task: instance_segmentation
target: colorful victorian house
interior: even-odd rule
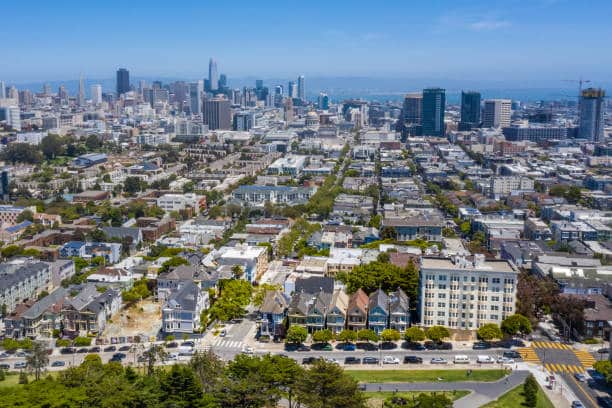
[[[367,328],[368,303],[369,301],[367,294],[361,289],[359,289],[350,296],[347,311],[347,329],[357,331]]]
[[[389,298],[383,290],[379,288],[370,295],[368,307],[368,327],[379,335],[382,331],[388,327],[389,309]]]
[[[390,322],[389,327],[402,333],[410,326],[410,314],[409,299],[405,292],[400,288],[398,286],[398,289],[390,294],[389,308]]]

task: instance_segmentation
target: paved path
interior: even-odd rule
[[[523,383],[529,373],[528,371],[515,371],[508,376],[496,382],[471,382],[467,381],[459,382],[440,382],[436,383],[432,382],[396,383],[366,383],[366,391],[439,391],[446,391],[463,390],[472,391],[470,394],[454,402],[454,408],[475,408],[497,399],[502,395],[510,390]]]

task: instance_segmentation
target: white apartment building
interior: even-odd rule
[[[506,127],[510,126],[512,109],[511,111],[512,102],[508,99],[492,99],[484,101],[484,106],[482,118],[483,122],[483,128],[489,128]]]
[[[157,206],[167,212],[178,211],[184,210],[188,207],[192,207],[197,215],[199,211],[199,206],[200,196],[192,193],[186,194],[166,194],[158,198],[157,199]]]
[[[501,176],[503,177],[492,177],[489,182],[490,194],[491,197],[496,199],[500,197],[510,195],[514,191],[534,191],[534,180],[528,177],[507,176],[507,177]]]
[[[433,258],[425,257],[421,258],[420,279],[420,300],[419,308],[422,324],[427,327],[437,325],[444,326],[451,329],[470,330],[476,330],[481,326],[488,323],[501,324],[502,320],[515,313],[516,291],[518,276],[518,271],[510,262],[503,260],[486,260],[482,254],[475,254],[472,261],[464,257],[442,258]]]

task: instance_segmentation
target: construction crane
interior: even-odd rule
[[[581,78],[580,79],[574,80],[563,80],[563,82],[569,82],[578,83],[579,85],[578,91],[579,89],[578,96],[579,100],[580,100],[583,84],[590,83],[591,83],[591,80],[585,80]]]

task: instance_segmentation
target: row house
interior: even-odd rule
[[[73,288],[73,290],[78,292],[74,296],[67,298],[63,305],[61,312],[63,316],[62,323],[65,334],[88,335],[96,335],[102,333],[108,321],[114,313],[118,312],[122,303],[121,293],[119,289],[107,289],[104,293],[100,293],[94,284],[90,284]]]
[[[63,304],[69,293],[67,289],[63,288],[59,288],[47,296],[29,306],[24,303],[18,306],[24,306],[24,310],[13,314],[5,319],[5,336],[18,340],[26,338],[36,339],[45,338],[52,338],[53,331],[61,329],[61,321],[62,317],[61,310]]]
[[[50,264],[43,262],[19,259],[11,262],[7,262],[0,265],[0,305],[5,306],[8,313],[12,312],[20,302],[30,299],[35,299],[41,292],[50,290],[52,269]]]
[[[167,300],[162,307],[162,328],[165,333],[192,333],[198,331],[201,327],[201,320],[200,318],[202,311],[210,307],[209,299],[209,295],[207,291],[202,291],[199,286],[192,282],[187,282],[180,285],[177,290],[171,292]]]

